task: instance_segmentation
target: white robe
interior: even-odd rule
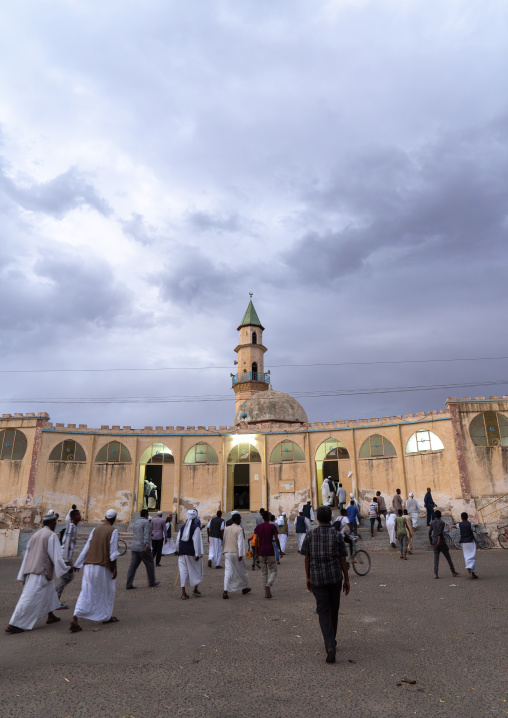
[[[396,537],[396,515],[392,513],[387,515],[386,520],[386,529],[387,527],[390,543],[397,544]]]
[[[465,568],[470,570],[476,574],[476,555],[477,547],[476,542],[469,542],[467,543],[461,543],[461,545],[465,562]]]
[[[279,533],[279,535],[278,535],[282,553],[285,553],[285,549],[288,537],[287,534],[283,534]]]
[[[163,545],[161,553],[163,554],[161,555],[170,555],[175,553],[176,551],[176,545],[175,541],[171,538],[167,538],[167,539]]]
[[[220,566],[222,557],[223,549],[223,540],[219,538],[209,537],[209,549],[208,560],[211,560],[216,566]],[[225,523],[226,522],[222,521],[221,530],[225,530]],[[211,522],[206,525],[209,530]]]
[[[248,575],[245,557],[245,540],[243,528],[238,536],[238,540],[237,553],[228,552],[224,554],[225,560],[224,591],[230,592],[234,592],[248,587]],[[242,560],[238,561],[241,556]]]
[[[419,513],[417,512],[413,512],[409,514],[409,515],[411,519],[413,528],[417,528],[418,523]]]
[[[57,609],[60,605],[54,582],[48,580],[44,574],[25,574],[24,569],[30,545],[29,540],[17,578],[18,581],[24,581],[22,593],[9,622],[10,625],[26,630],[31,630],[38,619]],[[54,566],[54,572],[55,578],[59,578],[69,570],[61,555],[61,546],[57,535],[53,532],[48,541],[48,554]]]
[[[203,581],[203,563],[202,559],[203,553],[203,546],[201,534],[199,527],[195,529],[193,536],[193,543],[195,556],[180,555],[178,560],[181,585],[182,589],[187,585],[193,588]],[[177,542],[177,547],[179,544],[180,536],[183,529],[183,526],[178,533]],[[199,559],[196,561],[196,556]]]
[[[74,612],[75,617],[96,621],[107,621],[112,617],[116,590],[116,580],[112,579],[112,573],[108,567],[91,564],[83,565],[85,561],[95,528],[91,533],[86,544],[75,563],[76,568],[80,568],[84,565],[82,583],[81,589]],[[119,557],[118,546],[118,531],[114,529],[110,541],[110,561],[114,561]]]
[[[325,479],[322,484],[321,490],[322,496],[322,501],[323,505],[331,505],[333,502],[334,492],[330,490],[329,484],[327,480]]]

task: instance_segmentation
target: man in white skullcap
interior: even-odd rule
[[[282,552],[285,553],[285,549],[288,537],[289,531],[289,526],[287,517],[286,512],[282,512],[282,514],[277,517],[276,522],[279,537],[279,541]]]
[[[57,536],[54,532],[57,520],[55,515],[53,511],[43,516],[43,527],[34,534],[29,540],[17,579],[23,582],[23,590],[6,630],[9,634],[20,633],[26,630],[31,630],[38,619],[47,614],[47,624],[55,623],[61,620],[52,613],[60,604],[53,578],[59,578],[69,570],[61,555],[61,547]]]
[[[193,594],[196,598],[202,596],[197,586],[203,581],[203,546],[201,534],[197,521],[197,510],[188,510],[186,523],[179,530],[176,543],[182,592],[181,599],[184,600],[190,598],[185,589],[187,584],[194,589]]]
[[[104,623],[115,623],[119,620],[112,615],[116,591],[117,566],[116,561],[119,555],[118,548],[118,531],[113,528],[117,515],[114,509],[106,511],[105,522],[99,526],[93,529],[86,544],[75,563],[75,569],[79,570],[84,565],[82,584],[69,630],[74,633],[82,630],[77,619],[81,617],[94,621],[100,621]]]
[[[387,529],[391,547],[396,549],[396,517],[391,507],[387,509],[386,526]]]
[[[418,502],[414,497],[414,493],[410,491],[408,500],[406,502],[406,507],[408,514],[411,518],[413,529],[416,530],[417,528],[419,514],[420,508]]]
[[[216,569],[222,569],[221,563],[223,552],[223,546],[225,523],[222,517],[222,511],[218,510],[215,517],[211,518],[206,527],[209,544],[208,567],[211,568],[213,562]]]

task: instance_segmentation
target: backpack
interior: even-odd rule
[[[156,498],[156,489],[154,488],[152,488],[149,494],[149,497],[152,498]]]

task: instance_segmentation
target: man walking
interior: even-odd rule
[[[398,487],[396,490],[396,494],[394,496],[392,500],[392,507],[397,517],[398,515],[399,508],[402,512],[403,508],[403,500],[401,495],[401,491]]]
[[[410,491],[408,500],[406,502],[406,508],[409,516],[411,519],[414,532],[417,530],[418,520],[420,508],[418,502],[414,497],[414,493]]]
[[[284,553],[289,533],[289,527],[286,512],[282,512],[282,514],[277,518],[276,522],[278,531],[280,546],[283,553]]]
[[[355,505],[354,501],[352,499],[347,509],[347,514],[352,533],[358,538],[358,525],[360,518],[358,509]]]
[[[215,517],[210,520],[206,527],[209,545],[208,566],[210,569],[212,566],[212,562],[215,563],[216,569],[222,569],[221,562],[223,550],[223,541],[225,528],[225,524],[222,518],[222,511],[218,510]],[[235,514],[235,516],[240,516],[240,514]]]
[[[431,521],[435,519],[434,508],[436,505],[433,500],[431,492],[431,488],[427,487],[427,492],[424,497],[424,504],[427,514],[427,526],[430,526]]]
[[[177,549],[180,578],[182,592],[181,599],[186,600],[190,598],[185,589],[187,584],[193,589],[193,597],[199,597],[202,595],[198,588],[203,579],[203,546],[200,528],[198,524],[197,510],[187,510],[187,520],[180,530],[177,537]]]
[[[336,639],[342,584],[345,596],[349,594],[350,588],[346,558],[347,554],[345,546],[341,536],[330,524],[332,517],[332,512],[329,506],[320,506],[317,511],[318,527],[311,531],[306,537],[300,552],[305,556],[305,565],[307,590],[313,593],[316,600],[316,611],[319,616],[320,627],[324,639],[327,663],[334,663],[336,656]]]
[[[37,620],[47,614],[47,624],[59,622],[60,618],[55,616],[53,612],[60,604],[52,577],[59,578],[68,571],[68,567],[63,560],[61,554],[61,547],[57,536],[54,532],[57,520],[54,513],[43,516],[43,527],[30,538],[25,553],[18,575],[17,580],[23,582],[23,590],[5,632],[12,634],[20,633],[33,628]]]
[[[338,505],[339,509],[340,509],[344,508],[346,501],[346,491],[343,487],[341,482],[340,484],[339,482],[337,495],[338,501]]]
[[[448,563],[453,576],[455,577],[459,575],[456,571],[448,549],[444,535],[445,523],[441,520],[441,511],[435,510],[435,519],[431,522],[429,532],[429,540],[434,549],[434,578],[439,579],[438,573],[440,553],[444,553],[443,554]]]
[[[265,511],[264,507],[259,510],[259,513],[256,517],[256,521],[255,522],[256,526],[261,524],[264,522],[263,515]]]
[[[94,621],[102,621],[102,623],[115,623],[119,620],[112,615],[116,591],[117,566],[116,561],[119,555],[118,548],[118,531],[113,528],[117,515],[115,509],[111,509],[106,512],[105,523],[93,529],[85,546],[75,564],[76,570],[84,566],[82,585],[70,626],[70,631],[74,633],[83,630],[78,623],[79,617]]]
[[[148,509],[141,509],[139,520],[138,518],[134,524],[133,531],[133,537],[131,545],[131,562],[127,573],[126,588],[128,590],[136,588],[133,583],[136,571],[142,561],[145,565],[149,586],[154,587],[159,585],[155,578],[153,554],[150,525],[148,518]]]
[[[162,511],[158,511],[157,516],[151,520],[152,555],[155,560],[155,565],[160,566],[161,555],[164,542],[167,536],[166,529],[166,523],[162,516],[163,516]]]
[[[376,495],[378,506],[378,530],[382,528],[381,516],[384,516],[386,524],[387,509],[385,500],[380,491],[376,491]]]
[[[67,609],[69,606],[61,602],[61,598],[64,588],[73,580],[75,572],[72,568],[73,557],[77,534],[77,527],[81,520],[80,510],[75,509],[70,510],[70,520],[67,525],[61,548],[62,556],[65,563],[69,566],[69,570],[61,577],[57,589],[57,594],[60,601],[59,609]]]
[[[298,550],[299,554],[303,543],[305,536],[311,529],[311,524],[309,519],[304,515],[303,508],[295,519],[294,523],[298,546]]]
[[[245,560],[245,538],[243,529],[241,526],[241,514],[236,514],[233,519],[233,524],[224,531],[224,545],[225,567],[223,599],[229,599],[229,593],[241,590],[244,595],[250,592],[251,588],[248,585],[248,577],[247,568]]]
[[[378,510],[377,498],[373,497],[372,501],[370,502],[369,509],[370,526],[371,534],[371,538],[375,537],[374,536],[374,525],[377,519],[380,522]],[[378,526],[378,532],[380,529],[379,524]]]
[[[283,553],[280,546],[277,527],[270,522],[271,515],[268,511],[263,514],[263,524],[260,524],[255,527],[256,543],[255,548],[255,558],[261,562],[261,566],[265,591],[265,598],[270,599],[272,598],[271,590],[277,573],[277,566],[275,557],[274,542],[278,548],[282,557]]]
[[[310,498],[302,508],[304,515],[310,522],[314,522],[315,521],[315,517],[313,509],[311,505],[311,503]]]

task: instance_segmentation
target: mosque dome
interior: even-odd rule
[[[249,424],[252,423],[271,422],[284,423],[307,423],[308,419],[305,411],[296,399],[285,393],[269,389],[269,390],[257,392],[250,397],[245,399],[240,406],[235,417],[235,424],[242,422]]]

